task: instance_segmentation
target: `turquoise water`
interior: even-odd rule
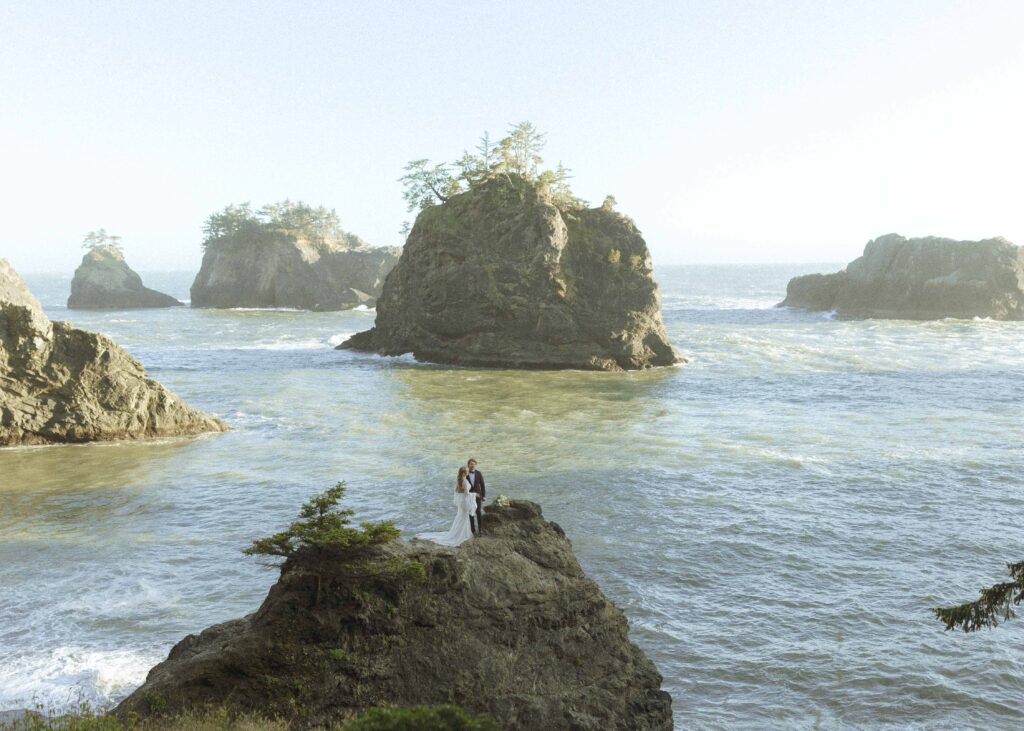
[[[791,275],[837,268],[823,266],[659,267],[666,324],[673,341],[692,361],[685,367],[630,374],[515,372],[448,368],[333,350],[330,344],[372,324],[373,312],[212,311],[70,312],[63,308],[69,277],[25,276],[51,316],[107,333],[140,359],[154,377],[235,428],[234,432],[191,440],[0,450],[0,709],[75,701],[113,702],[128,693],[183,635],[256,609],[276,575],[240,553],[249,540],[283,526],[306,497],[344,478],[352,506],[368,518],[392,517],[409,533],[448,526],[451,475],[469,455],[478,458],[491,492],[536,500],[566,530],[585,569],[630,617],[634,639],[655,660],[672,695],[678,728],[1012,728],[1024,721],[1024,620],[972,636],[944,634],[928,607],[972,598],[979,586],[1003,579],[1005,562],[1024,558],[1021,405],[1024,394],[1024,324],[982,321],[838,322],[824,315],[773,309]],[[145,274],[146,284],[187,299],[190,274]]]

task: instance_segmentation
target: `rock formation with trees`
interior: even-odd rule
[[[485,135],[475,154],[466,153],[457,163],[436,165],[425,159],[410,163],[402,180],[409,209],[418,213],[399,262],[383,286],[374,328],[356,335],[339,346],[391,355],[411,353],[418,359],[451,364],[520,368],[626,370],[675,364],[684,361],[670,345],[662,321],[659,294],[648,249],[634,221],[617,211],[610,195],[601,206],[591,208],[571,192],[569,169],[543,170],[540,154],[544,138],[530,124],[523,122],[496,145]]]
[[[229,308],[238,307],[270,308],[279,307],[323,311],[349,309],[361,305],[372,306],[379,294],[385,278],[398,259],[400,249],[396,247],[372,247],[356,236],[343,230],[334,210],[287,200],[253,210],[249,204],[231,205],[208,217],[204,229],[202,266],[191,287],[191,306],[196,307]]]

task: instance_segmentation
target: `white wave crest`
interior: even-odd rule
[[[117,701],[143,682],[149,669],[163,658],[159,653],[124,650],[103,650],[92,648],[62,646],[45,651],[16,656],[0,664],[0,708],[8,709],[27,708],[41,705],[45,711],[65,711],[84,702],[94,706],[103,707]]]
[[[338,333],[325,340],[319,339],[311,339],[295,340],[289,339],[235,346],[234,350],[296,351],[301,350],[310,350],[325,349],[334,347],[350,337],[353,333]]]

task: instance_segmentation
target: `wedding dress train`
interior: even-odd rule
[[[466,480],[467,491],[463,493],[454,493],[454,504],[456,508],[456,516],[450,529],[446,532],[430,532],[417,534],[415,538],[429,541],[448,546],[457,546],[473,537],[470,520],[470,515],[475,514],[476,508],[476,495],[468,491],[469,484]]]

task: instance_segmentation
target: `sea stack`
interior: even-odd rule
[[[340,346],[387,355],[413,354],[417,359],[440,363],[495,367],[549,369],[628,370],[677,364],[684,360],[670,345],[662,321],[659,294],[647,246],[633,220],[615,211],[610,203],[594,209],[569,202],[558,205],[542,184],[515,174],[499,174],[418,213],[399,262],[386,281],[378,302],[374,328],[357,334]]]
[[[862,255],[843,270],[832,274],[814,274],[794,278],[788,283],[786,299],[778,305],[813,310],[834,311],[843,319],[880,318],[923,320],[950,318],[990,318],[996,320],[1024,320],[1024,254],[1019,247],[1000,237],[976,241],[958,241],[940,237],[908,238],[895,234],[888,234],[868,242]]]
[[[162,385],[146,377],[143,367],[106,336],[73,328],[67,322],[50,322],[27,286],[5,259],[0,261],[0,442],[0,446],[60,443],[186,435],[224,431],[228,428],[219,420],[190,407]]]
[[[254,212],[247,206],[231,206],[208,219],[201,268],[191,288],[191,306],[203,308],[290,308],[321,311],[345,310],[359,306],[373,306],[388,273],[398,260],[400,247],[372,247],[360,238],[341,229],[335,212],[286,201]]]
[[[507,507],[487,506],[486,533],[453,549],[426,542],[397,540],[357,550],[315,548],[286,560],[279,579],[256,612],[185,637],[114,712],[120,715],[176,714],[210,705],[284,719],[293,728],[332,728],[369,707],[455,703],[470,712],[491,714],[505,731],[668,731],[673,727],[670,695],[661,689],[662,678],[649,658],[629,638],[627,618],[582,571],[560,526],[545,520],[537,504],[513,499]]]
[[[115,309],[160,308],[179,306],[183,303],[170,296],[144,286],[140,276],[129,267],[120,248],[115,245],[106,244],[92,247],[84,256],[72,279],[70,296],[67,303],[68,309],[92,309],[96,310]]]

